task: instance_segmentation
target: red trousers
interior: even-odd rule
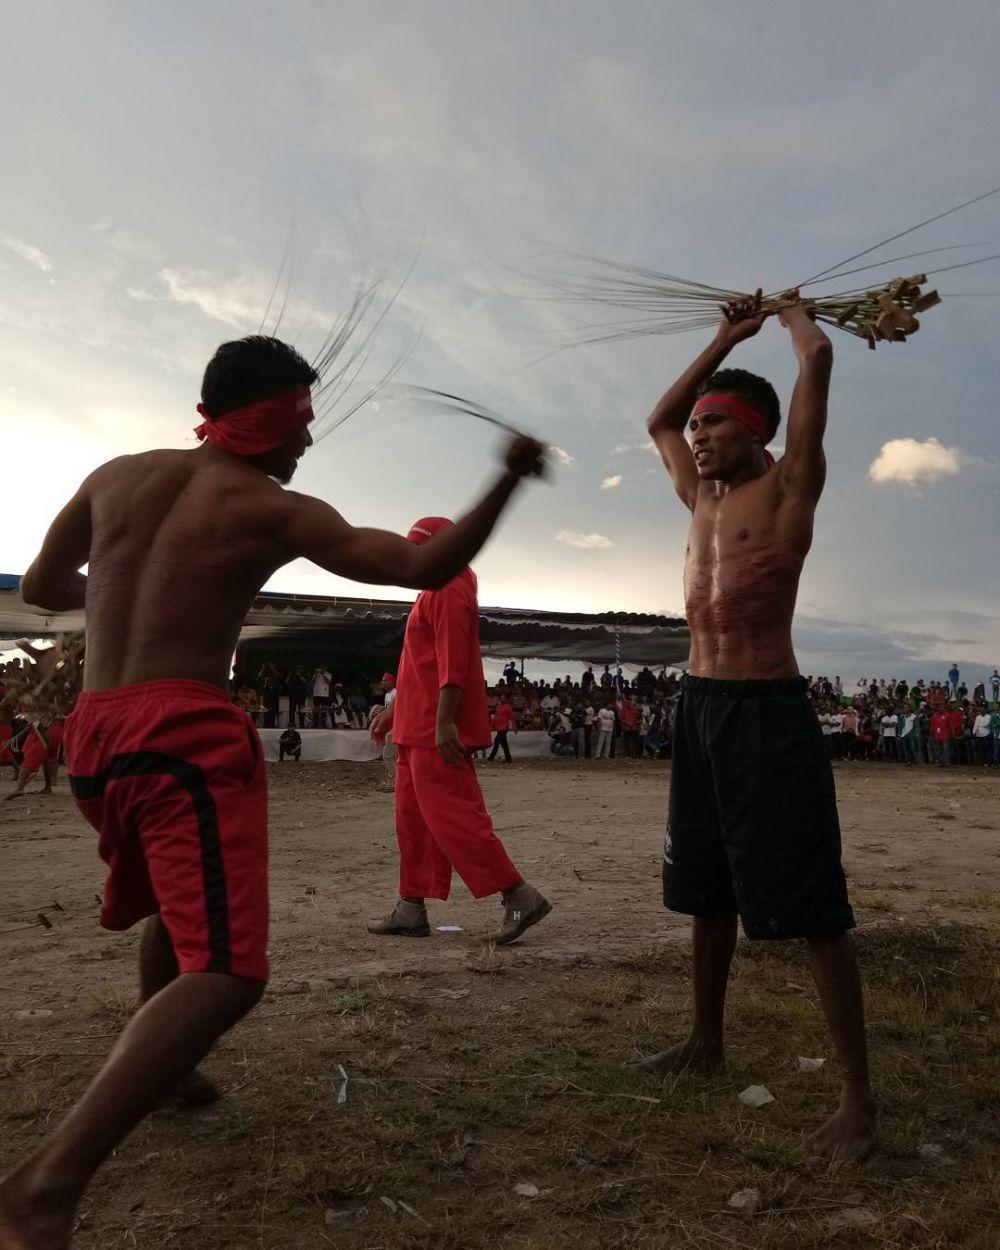
[[[44,731],[49,744],[43,742],[37,731],[32,731],[24,744],[23,750],[22,765],[29,773],[36,773],[44,764],[58,761],[63,740],[63,722],[54,721]]]
[[[454,868],[475,898],[482,898],[511,888],[521,876],[494,832],[471,758],[455,765],[445,763],[436,749],[398,745],[396,784],[396,826],[400,857],[400,893],[402,897],[448,899]]]

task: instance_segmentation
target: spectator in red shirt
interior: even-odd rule
[[[477,581],[468,567],[442,589],[420,593],[409,614],[395,700],[370,728],[374,739],[380,742],[390,728],[398,754],[396,781],[396,826],[400,857],[399,900],[389,918],[368,924],[371,933],[420,937],[430,935],[425,898],[448,899],[453,871],[457,871],[476,899],[500,892],[505,906],[504,920],[495,942],[510,943],[552,910],[544,895],[524,881],[493,830],[470,753],[489,744],[491,735],[478,633]],[[452,522],[445,518],[425,518],[414,525],[407,538],[420,545]]]
[[[620,704],[619,715],[622,731],[624,750],[627,758],[639,758],[641,754],[639,739],[639,724],[640,714],[638,706],[630,697],[626,696]]]
[[[937,764],[942,768],[951,763],[951,747],[952,727],[951,712],[939,709],[932,714],[930,722],[930,729],[932,749]]]
[[[512,762],[512,758],[508,741],[508,733],[512,730],[517,731],[517,725],[515,713],[507,695],[502,693],[498,704],[493,714],[492,725],[495,735],[492,750],[489,758],[490,762],[494,762],[499,750],[503,750],[506,764]]]

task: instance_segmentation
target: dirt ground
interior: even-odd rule
[[[542,761],[480,770],[497,829],[523,873],[557,904],[551,916],[515,946],[499,952],[481,945],[501,916],[494,901],[475,902],[457,880],[452,900],[432,906],[432,925],[459,926],[420,942],[370,937],[364,923],[390,908],[397,876],[391,796],[381,793],[379,765],[270,765],[272,844],[272,981],[263,1005],[222,1043],[207,1065],[227,1096],[207,1112],[155,1115],[114,1155],[87,1196],[75,1246],[292,1249],[334,1245],[367,1250],[590,1246],[995,1246],[996,1177],[987,1160],[1000,1147],[995,929],[1000,892],[1000,772],[842,764],[836,768],[846,860],[858,921],[876,1066],[887,1104],[886,1148],[865,1167],[832,1174],[801,1162],[802,1135],[826,1114],[837,1089],[832,1064],[804,1078],[796,1057],[830,1054],[799,951],[742,945],[733,992],[731,1069],[723,1079],[636,1077],[621,1068],[629,1053],[679,1037],[689,993],[685,956],[686,920],[663,911],[658,882],[669,766],[645,762]],[[75,812],[63,778],[55,796],[0,805],[0,1173],[24,1155],[81,1090],[132,1007],[137,934],[105,934],[96,923],[103,876],[92,832]],[[735,1096],[749,1084],[767,1084],[777,1102],[749,1112]],[[728,1209],[729,1194],[750,1185],[764,1195],[756,1213]]]

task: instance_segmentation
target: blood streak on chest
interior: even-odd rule
[[[690,628],[709,630],[716,636],[777,625],[789,618],[793,608],[802,555],[795,544],[783,541],[765,528],[756,530],[747,525],[721,525],[717,523],[692,534],[688,549],[685,576],[686,606]]]

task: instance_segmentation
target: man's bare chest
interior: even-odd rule
[[[732,500],[700,502],[694,513],[689,531],[686,555],[688,564],[702,566],[750,556],[759,549],[774,547],[777,531],[774,517],[763,513],[742,500]]]

